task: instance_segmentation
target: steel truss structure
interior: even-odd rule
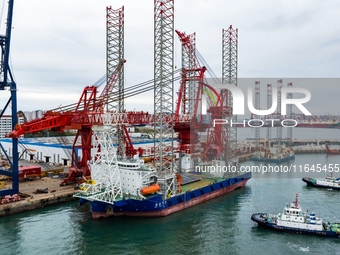
[[[0,113],[0,118],[1,118],[9,106],[11,107],[12,123],[12,131],[16,127],[18,122],[17,111],[17,90],[16,83],[14,80],[12,72],[9,65],[10,47],[11,37],[12,23],[14,0],[8,0],[8,9],[6,27],[6,35],[0,35],[1,58],[0,69],[0,90],[4,90],[9,87],[10,92],[10,96],[8,100]],[[4,154],[10,164],[10,171],[0,169],[0,174],[10,176],[12,180],[12,186],[10,189],[2,190],[0,192],[0,196],[8,195],[12,195],[19,192],[18,160],[19,162],[18,153],[18,139],[14,138],[12,141],[12,156],[13,154],[12,160],[8,154],[0,143],[0,154]]]
[[[281,97],[282,81],[283,83],[282,79],[278,79],[280,80],[277,80],[277,117],[281,123],[282,119],[281,110],[282,101],[281,103]],[[277,128],[277,133],[278,149],[281,145],[282,139],[282,128],[280,124]]]
[[[89,165],[91,172],[91,183],[83,183],[80,187],[77,197],[83,197],[92,200],[106,202],[111,204],[123,197],[122,187],[119,169],[118,170],[117,155],[117,149],[114,145],[113,137],[116,131],[117,124],[111,120],[114,119],[109,112],[101,115],[103,125],[92,127],[93,134],[92,139],[93,148],[92,159],[89,163]]]
[[[196,33],[194,33],[187,35],[176,30],[176,31],[182,43],[182,71],[181,92],[180,90],[181,98],[181,114],[188,114],[191,118],[194,115],[197,96],[198,86],[198,81],[196,77],[198,77],[197,72],[200,72],[196,69],[200,68],[200,65],[196,57]]]
[[[186,123],[180,122],[175,122],[175,131],[179,133],[180,152],[193,153],[198,142],[197,135],[197,131],[203,131],[202,122],[202,114],[200,106],[202,105],[202,89],[204,77],[205,67],[201,67],[196,55],[196,34],[194,33],[187,35],[183,32],[176,30],[176,32],[182,44],[182,64],[181,83],[176,104],[175,115],[189,116],[190,122]]]
[[[228,29],[223,29],[222,32],[222,84],[228,84],[232,85],[237,86],[237,81],[238,47],[238,28],[234,29],[231,24]],[[227,146],[226,151],[227,149],[226,155],[228,160],[236,160],[237,156],[237,129],[236,125],[230,127],[230,123],[237,123],[237,116],[233,114],[232,110],[233,100],[232,95],[229,90],[226,98],[223,98],[223,113],[222,118],[228,120],[229,126],[222,131],[224,135],[224,142]]]
[[[260,81],[255,81],[255,109],[259,110],[261,109],[260,100]],[[255,127],[255,148],[258,149],[260,137],[260,127]],[[255,115],[254,118],[256,119],[260,119],[260,117],[259,115]]]
[[[293,128],[292,127],[288,127],[287,130],[287,134],[288,146],[292,147],[293,130]],[[288,104],[287,106],[287,110],[286,119],[292,119],[292,113],[293,115],[292,108],[293,104]],[[292,99],[293,97],[293,93],[288,93],[287,95],[287,99]],[[292,87],[294,83],[290,82],[288,84],[287,82],[287,87]]]
[[[154,128],[154,152],[155,154],[154,161],[156,169],[168,172],[173,171],[174,154],[173,149],[174,132],[173,125],[174,124],[173,117],[169,118],[165,118],[165,116],[173,113],[174,83],[173,79],[174,63],[174,54],[173,50],[174,40],[174,0],[155,0],[154,3],[154,113],[155,117]],[[172,149],[167,156],[162,148],[170,145]]]
[[[106,48],[107,56],[107,81],[108,81],[117,68],[124,61],[124,5],[121,8],[114,10],[111,6],[106,8],[107,14],[107,50]],[[118,96],[118,100],[111,103],[107,103],[107,111],[111,110],[115,110],[116,112],[121,113],[124,111],[124,66],[118,68],[118,72],[116,80],[116,84],[112,91],[114,93]],[[117,127],[118,147],[118,152],[119,156],[125,155],[124,128],[120,123]],[[107,100],[110,95],[106,95]]]
[[[267,109],[270,109],[272,105],[272,84],[267,84]],[[267,134],[266,137],[269,142],[271,139],[271,131],[272,127],[270,126],[268,126],[266,132],[267,130]],[[268,115],[267,118],[271,118],[269,116],[271,115]]]

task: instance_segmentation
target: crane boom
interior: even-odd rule
[[[88,176],[90,173],[87,163],[91,158],[91,151],[92,147],[91,143],[92,131],[92,125],[100,125],[103,121],[101,116],[104,112],[104,107],[105,100],[112,91],[116,83],[117,78],[117,74],[125,62],[125,60],[120,62],[120,63],[110,77],[108,82],[99,98],[97,96],[97,86],[87,86],[85,87],[77,104],[75,110],[61,112],[47,111],[42,118],[31,121],[20,125],[16,125],[11,133],[6,136],[16,139],[27,133],[38,132],[43,130],[62,131],[66,129],[76,129],[77,131],[73,145],[72,154],[72,165],[68,177],[61,184],[65,184],[73,183],[79,176]],[[81,139],[81,149],[82,155],[81,159],[78,159],[76,151],[78,138]]]

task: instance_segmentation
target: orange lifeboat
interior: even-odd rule
[[[143,158],[144,162],[144,163],[148,163],[152,161],[150,157],[145,157]]]
[[[141,192],[142,195],[146,195],[149,194],[154,193],[160,190],[160,188],[158,184],[154,184],[152,185],[151,185],[142,189]]]

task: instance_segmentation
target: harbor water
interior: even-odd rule
[[[163,218],[140,218],[116,217],[100,220],[93,220],[87,206],[78,207],[76,202],[44,208],[38,210],[0,218],[0,254],[13,255],[21,254],[25,255],[36,254],[106,254],[340,254],[340,239],[336,239],[277,232],[260,228],[250,218],[253,213],[259,212],[278,213],[282,211],[285,204],[294,201],[295,195],[299,194],[299,203],[304,211],[314,212],[325,221],[340,222],[340,191],[307,187],[301,178],[305,176],[314,177],[324,177],[327,173],[323,171],[316,172],[308,168],[299,168],[300,165],[317,165],[326,166],[340,164],[340,156],[336,155],[316,154],[298,154],[294,160],[282,164],[287,167],[296,166],[295,171],[285,172],[255,172],[252,179],[248,181],[246,187],[188,209]],[[244,166],[270,167],[268,163],[246,161],[241,163]],[[323,133],[331,130],[322,130],[312,137],[319,139],[330,138],[334,139],[339,138],[339,130],[335,130],[338,136],[322,137]],[[340,172],[334,172],[334,176],[340,176]]]

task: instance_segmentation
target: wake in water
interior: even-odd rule
[[[303,247],[299,245],[291,243],[292,242],[288,242],[287,245],[291,250],[295,251],[297,250],[305,252],[309,252],[309,247]]]

